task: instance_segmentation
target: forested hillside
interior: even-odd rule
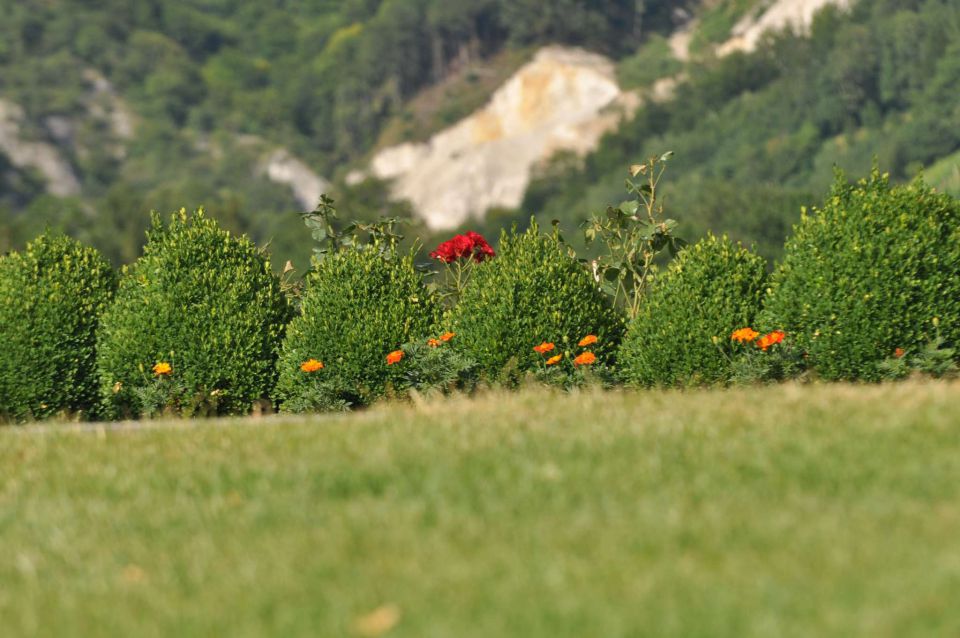
[[[752,54],[737,53],[688,65],[689,81],[680,85],[671,101],[649,104],[585,161],[558,160],[530,190],[523,209],[572,223],[584,212],[621,199],[625,165],[667,148],[677,152],[667,183],[670,213],[686,224],[685,232],[695,236],[707,230],[728,231],[742,239],[758,242],[762,252],[776,257],[783,238],[799,215],[799,207],[820,202],[833,178],[833,165],[840,165],[852,175],[866,175],[874,159],[897,180],[913,179],[924,167],[933,166],[926,177],[960,195],[960,79],[960,4],[950,0],[861,0],[849,14],[831,8],[819,13],[808,38],[786,32],[769,38]]]
[[[675,149],[670,205],[690,236],[709,228],[756,241],[771,255],[801,206],[821,198],[835,162],[862,174],[874,157],[899,180],[960,150],[960,7],[951,0],[860,0],[852,14],[828,10],[816,21],[811,38],[787,33],[770,39],[755,52],[718,58],[711,51],[755,1],[685,2],[663,0],[353,0],[247,2],[240,0],[0,0],[0,243],[0,251],[18,246],[50,223],[102,248],[116,263],[130,261],[138,252],[149,211],[204,205],[228,227],[248,232],[259,242],[271,241],[279,262],[309,252],[294,212],[303,209],[288,186],[270,178],[263,159],[280,148],[334,184],[339,203],[354,215],[410,214],[404,203],[388,203],[386,185],[372,181],[345,189],[343,175],[361,163],[384,136],[396,142],[467,115],[496,87],[487,85],[544,43],[574,44],[615,58],[625,87],[644,86],[665,75],[685,76],[671,101],[650,102],[585,161],[564,156],[542,171],[521,211],[496,211],[486,222],[492,228],[536,213],[574,225],[588,213],[618,200],[625,166],[649,153]],[[664,38],[691,14],[700,19],[688,62],[674,59]],[[450,78],[459,78],[456,91],[434,95],[430,121],[417,121],[409,106]],[[48,161],[48,173],[12,159],[10,143]],[[956,155],[930,172],[948,183]]]
[[[675,2],[621,0],[541,2],[537,0],[351,0],[247,2],[240,0],[0,0],[0,98],[23,109],[19,137],[29,141],[53,142],[83,187],[72,199],[51,201],[45,194],[44,178],[33,169],[14,166],[0,151],[0,207],[4,207],[1,247],[20,243],[44,222],[66,225],[104,247],[114,259],[129,259],[139,244],[144,217],[131,212],[205,203],[232,226],[249,230],[262,240],[283,230],[263,214],[300,209],[285,187],[249,175],[262,152],[276,145],[286,147],[321,175],[329,176],[368,151],[386,122],[417,92],[456,69],[504,49],[559,41],[620,55],[632,49],[648,28],[666,29]]]

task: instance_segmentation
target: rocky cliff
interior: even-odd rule
[[[613,63],[604,57],[583,50],[550,47],[543,49],[496,92],[485,107],[424,143],[409,143],[387,149],[376,155],[370,169],[376,177],[394,180],[394,195],[411,201],[416,211],[434,228],[451,228],[493,207],[514,207],[519,205],[528,185],[532,167],[561,149],[583,154],[593,149],[602,135],[618,123],[624,111],[630,109],[635,100],[626,98],[616,83]]]
[[[816,13],[830,4],[847,9],[854,0],[777,0],[764,9],[749,13],[734,26],[731,33],[731,38],[718,49],[719,55],[725,55],[735,51],[752,51],[764,33],[789,28],[804,30],[808,29]]]
[[[378,178],[392,180],[394,197],[409,200],[418,214],[434,229],[452,228],[495,207],[515,208],[521,204],[534,168],[560,150],[584,155],[595,148],[603,134],[613,129],[645,99],[667,99],[678,78],[663,78],[647,96],[622,91],[616,81],[613,61],[583,50],[549,47],[542,50],[499,89],[485,107],[423,143],[408,143],[383,150],[372,159],[369,172]],[[848,7],[854,0],[780,0],[760,3],[734,27],[729,41],[718,47],[718,54],[753,50],[763,32],[791,27],[803,30],[808,28],[816,11],[829,4]],[[683,27],[670,43],[678,57],[685,58],[690,35],[695,23]]]
[[[24,115],[22,107],[0,98],[0,152],[6,156],[14,167],[23,169],[31,168],[39,172],[46,181],[48,192],[63,197],[75,195],[80,192],[80,184],[70,164],[52,144],[40,141],[28,141],[21,139],[21,131]]]

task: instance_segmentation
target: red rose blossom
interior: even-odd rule
[[[485,239],[478,233],[471,231],[463,235],[457,235],[451,239],[442,243],[429,256],[445,263],[450,263],[465,258],[480,262],[495,256],[495,252]]]

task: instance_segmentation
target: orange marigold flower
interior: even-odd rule
[[[598,338],[596,335],[590,334],[581,339],[578,345],[581,347],[585,347],[594,344],[598,342]]]
[[[758,347],[765,351],[773,345],[781,343],[785,337],[785,333],[779,330],[778,331],[774,331],[762,337],[756,342]]]
[[[444,342],[448,342],[453,339],[456,335],[455,333],[451,332],[447,332],[440,336],[440,341]]]
[[[758,332],[749,327],[745,327],[732,332],[731,339],[740,343],[747,343],[752,342],[757,339],[760,335]]]
[[[387,365],[392,365],[398,363],[402,360],[404,356],[404,352],[401,350],[397,350],[388,354],[386,358]]]
[[[323,363],[315,359],[311,358],[301,364],[300,368],[302,372],[307,373],[313,373],[323,369],[325,367]]]
[[[562,354],[555,355],[557,356],[552,357],[546,361],[546,366],[550,366],[558,364],[562,360],[563,356]]]
[[[442,342],[440,340],[433,338],[429,338],[431,339],[428,339],[427,343],[429,347],[435,348],[440,346]]]
[[[173,370],[171,364],[164,362],[158,362],[152,369],[156,377],[157,376],[169,376]]]
[[[544,342],[539,345],[534,347],[533,350],[541,355],[554,350],[556,344],[548,342]]]
[[[585,352],[575,358],[573,362],[575,366],[588,365],[594,364],[597,360],[596,356],[591,352]]]
[[[906,352],[903,348],[899,347],[895,349],[893,357],[899,359],[905,356]]]

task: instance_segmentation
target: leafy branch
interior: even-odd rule
[[[591,262],[594,277],[604,290],[614,298],[615,306],[625,307],[630,318],[636,316],[655,267],[656,258],[666,250],[673,257],[687,244],[673,233],[678,224],[675,220],[664,217],[664,208],[658,188],[673,152],[668,152],[630,167],[625,190],[635,198],[623,202],[617,207],[608,207],[603,215],[594,215],[585,225],[585,236],[588,246],[598,240],[606,246],[604,254]]]
[[[349,223],[340,231],[337,226],[338,215],[333,198],[323,194],[316,208],[312,211],[300,213],[313,238],[317,243],[313,251],[318,260],[322,260],[330,254],[349,249],[376,248],[385,258],[394,255],[399,244],[405,237],[397,232],[396,228],[402,221],[396,217],[385,217],[375,222],[366,223],[355,221]]]

